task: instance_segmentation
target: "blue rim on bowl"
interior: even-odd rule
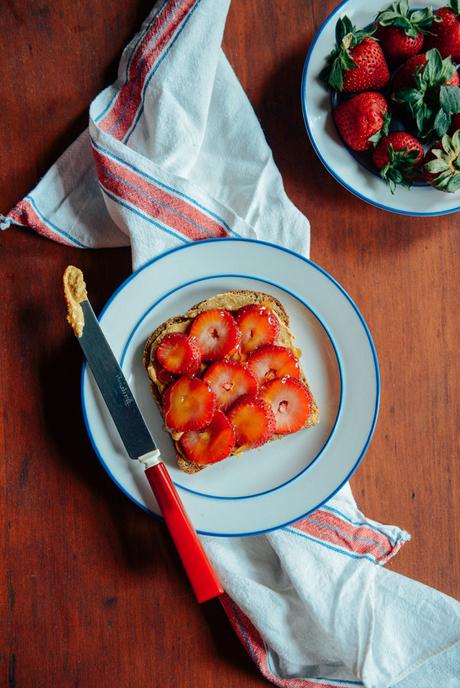
[[[308,70],[310,65],[311,58],[318,40],[326,26],[330,23],[336,14],[346,5],[350,4],[351,0],[343,0],[325,19],[314,38],[307,53],[302,73],[301,82],[301,104],[304,122],[310,141],[318,157],[324,166],[328,171],[340,184],[354,195],[368,203],[374,206],[387,211],[407,216],[422,217],[432,217],[450,214],[460,211],[460,205],[453,208],[431,212],[420,212],[413,210],[405,210],[387,205],[361,193],[344,180],[331,166],[326,160],[322,154],[316,142],[310,127],[307,114],[307,90],[306,86]]]

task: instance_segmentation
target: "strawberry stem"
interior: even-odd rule
[[[395,151],[392,144],[388,145],[389,162],[380,170],[380,175],[386,182],[389,186],[391,193],[395,193],[396,185],[399,184],[409,188],[414,177],[417,171],[417,164],[420,154],[419,150],[409,150],[407,146]]]
[[[440,190],[452,193],[460,188],[460,130],[457,130],[451,138],[447,134],[442,137],[440,142],[431,149],[434,159],[424,165],[424,171],[434,176],[431,182],[434,187]]]
[[[409,4],[407,0],[400,0],[400,2],[394,2],[388,7],[380,12],[377,16],[375,22],[381,26],[393,26],[402,29],[407,36],[415,39],[420,33],[424,34],[428,33],[432,25],[433,21],[437,20],[431,7],[420,10],[409,11]]]

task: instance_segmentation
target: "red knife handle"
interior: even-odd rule
[[[145,473],[167,525],[189,579],[198,602],[201,603],[223,594],[223,590],[192,525],[171,479],[164,463],[160,462],[146,469]]]

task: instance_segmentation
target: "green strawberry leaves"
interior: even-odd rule
[[[442,108],[436,114],[434,119],[433,128],[437,135],[437,136],[441,137],[446,134],[449,128],[450,128],[451,118]]]
[[[440,138],[448,131],[451,121],[451,115],[460,111],[460,87],[442,85],[452,79],[455,73],[455,66],[450,57],[443,59],[437,48],[426,51],[426,63],[423,67],[419,67],[414,75],[415,87],[401,88],[393,96],[393,100],[404,105],[411,115],[415,122],[419,137],[425,140],[434,134]]]
[[[386,182],[389,186],[391,193],[394,193],[397,185],[400,184],[409,189],[417,170],[417,164],[420,154],[418,150],[409,150],[406,145],[404,148],[395,151],[392,144],[388,145],[389,162],[380,170],[380,175]]]
[[[457,86],[450,85],[448,86],[441,86],[440,91],[440,106],[446,113],[451,114],[455,114],[460,112],[460,88]]]
[[[388,135],[391,121],[391,115],[388,111],[384,116],[383,124],[380,130],[379,130],[368,138],[368,141],[372,143],[375,148],[380,141],[383,137]]]
[[[437,136],[440,138],[446,134],[450,127],[452,122],[452,115],[456,114],[460,112],[460,87],[451,85],[449,86],[440,86],[439,99],[440,108],[436,114],[433,128]]]
[[[345,15],[337,21],[335,32],[336,42],[336,47],[341,45],[346,36],[353,33],[354,27],[349,17]]]
[[[457,130],[451,138],[446,133],[442,138],[440,142],[441,148],[438,144],[430,150],[434,159],[424,165],[425,171],[434,176],[432,183],[435,188],[451,193],[460,188],[460,130]]]
[[[460,14],[459,3],[460,5],[459,0],[449,0],[448,5],[451,8],[455,14],[459,15]]]
[[[381,26],[393,26],[402,29],[408,37],[415,38],[421,33],[428,33],[432,25],[433,21],[437,20],[431,7],[421,10],[410,11],[408,0],[401,0],[398,2],[394,2],[387,8],[381,11],[377,16],[375,22]]]
[[[320,73],[319,78],[329,86],[338,91],[342,91],[343,85],[343,76],[344,72],[357,66],[350,55],[350,50],[374,33],[375,29],[369,30],[358,30],[347,16],[340,18],[337,22],[335,31],[336,43],[335,47],[326,60],[326,65]]]
[[[426,54],[427,62],[421,74],[422,83],[427,88],[442,84],[450,80],[454,76],[456,68],[449,56],[443,60],[439,51],[435,48],[427,51]]]

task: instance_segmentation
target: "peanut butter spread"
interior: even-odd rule
[[[81,270],[71,265],[66,268],[63,277],[64,294],[67,305],[67,320],[77,337],[82,337],[84,326],[84,316],[81,303],[87,299],[87,294],[85,281]]]

